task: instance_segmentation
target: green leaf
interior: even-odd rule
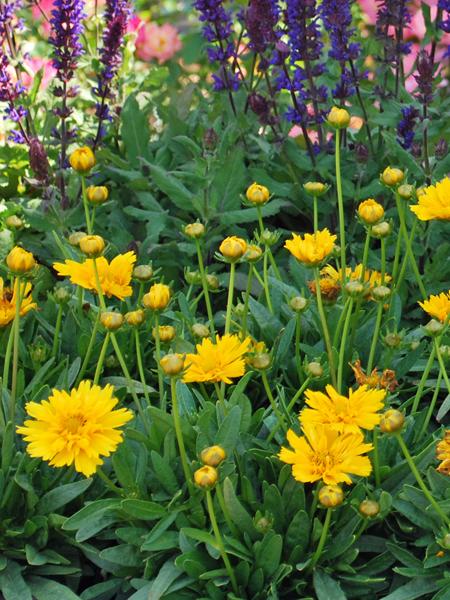
[[[323,571],[318,569],[314,571],[313,580],[314,588],[317,595],[317,600],[346,600],[346,597],[339,584]]]
[[[138,550],[134,545],[128,544],[120,544],[115,546],[102,550],[99,555],[101,559],[126,567],[137,567],[141,565],[142,561]]]
[[[125,102],[121,112],[122,125],[121,129],[121,133],[129,161],[135,167],[138,163],[138,158],[143,157],[148,157],[148,151],[147,149],[150,137],[149,133],[147,117],[141,110],[137,101],[135,95],[130,95]]]
[[[80,600],[80,597],[77,595],[66,586],[55,581],[38,577],[31,577],[29,580],[29,585],[36,600]]]
[[[90,477],[76,482],[63,485],[51,490],[44,495],[39,502],[36,508],[37,512],[41,514],[48,514],[64,506],[83,493],[89,488],[93,481]]]
[[[76,530],[76,540],[80,542],[84,541],[95,535],[106,527],[117,521],[119,517],[116,510],[120,508],[120,499],[105,499],[95,501],[87,505],[64,522],[62,528],[68,531]]]
[[[241,504],[236,495],[231,481],[227,476],[223,483],[223,491],[225,499],[225,502],[228,508],[232,519],[240,532],[248,534],[252,540],[257,539],[257,533],[254,526],[253,521],[249,514]]]
[[[303,552],[307,549],[309,542],[311,524],[309,516],[304,510],[299,510],[295,515],[290,524],[287,530],[285,538],[285,544],[288,548],[292,548],[295,546],[300,546]]]
[[[31,592],[28,586],[23,579],[19,565],[12,561],[8,561],[7,568],[0,572],[0,590],[3,594],[5,600],[32,600]]]
[[[209,545],[218,550],[219,547],[215,538],[213,535],[203,530],[194,528],[183,528],[179,531],[188,537],[189,537],[197,541],[199,541]]]
[[[170,462],[161,456],[157,452],[153,451],[151,453],[151,458],[155,474],[158,480],[167,492],[173,495],[179,489],[179,485],[175,475],[172,469]]]
[[[236,445],[239,436],[242,410],[239,406],[233,406],[230,411],[221,424],[218,431],[216,439],[216,443],[224,448],[228,455],[232,454]]]
[[[428,594],[437,590],[439,586],[435,580],[422,578],[414,578],[414,580],[398,588],[393,592],[384,597],[384,600],[414,600],[428,595]]]
[[[187,212],[192,212],[192,206],[194,195],[177,179],[167,171],[161,167],[144,160],[144,164],[149,167],[152,181],[158,188],[161,191],[179,208]]]
[[[283,540],[282,536],[271,531],[265,535],[264,539],[260,542],[255,542],[255,564],[257,568],[261,568],[267,577],[271,577],[275,572],[277,570],[280,563],[283,544]]]
[[[166,514],[165,508],[156,503],[151,501],[135,499],[126,499],[121,502],[121,508],[129,515],[134,518],[142,520],[154,520],[158,519]]]
[[[167,561],[161,568],[157,576],[154,580],[150,588],[147,596],[148,600],[160,600],[175,580],[179,578],[182,573],[174,564],[173,561]]]

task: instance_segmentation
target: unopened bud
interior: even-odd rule
[[[206,281],[209,289],[213,290],[213,291],[217,290],[220,286],[220,284],[219,280],[217,276],[212,274],[207,274],[206,277]]]
[[[88,257],[92,258],[100,256],[103,252],[105,248],[105,243],[104,239],[100,236],[96,235],[86,235],[79,240],[79,247],[82,252]]]
[[[381,419],[379,424],[380,430],[384,433],[394,433],[400,431],[403,427],[405,420],[403,413],[396,409],[389,409],[381,415]]]
[[[94,205],[97,205],[105,203],[108,200],[109,194],[108,188],[105,186],[89,186],[86,191],[87,198],[90,203]]]
[[[194,336],[198,337],[199,338],[205,338],[209,336],[210,332],[207,326],[201,323],[194,323],[192,326],[191,330]]]
[[[124,321],[123,315],[117,312],[109,311],[103,311],[100,316],[100,321],[103,326],[107,329],[111,331],[115,331],[121,327]]]
[[[435,154],[436,158],[440,160],[446,157],[448,153],[448,149],[449,150],[447,141],[443,138],[441,138],[438,142],[435,147]]]
[[[400,185],[397,191],[400,197],[405,200],[409,200],[413,198],[415,194],[415,187],[409,184],[403,184],[401,185]]]
[[[170,376],[174,376],[178,375],[183,371],[185,358],[183,355],[177,354],[167,354],[160,360],[160,364],[163,371],[166,375]]]
[[[436,336],[441,333],[444,327],[444,325],[438,321],[434,319],[433,319],[428,322],[428,324],[424,326],[424,328],[428,335],[432,336],[432,337]]]
[[[291,298],[289,302],[289,305],[291,309],[295,312],[300,313],[306,310],[308,303],[307,299],[301,296],[296,296],[292,298]]]
[[[246,192],[246,197],[249,202],[255,205],[262,205],[268,202],[270,198],[270,192],[268,188],[255,182],[251,185],[249,187]]]
[[[205,149],[210,151],[215,149],[217,145],[219,139],[217,134],[216,133],[213,128],[208,128],[205,132],[203,136],[203,145]]]
[[[385,221],[383,221],[374,225],[373,226],[371,232],[372,236],[378,239],[387,238],[390,234],[392,229],[390,223]]]
[[[330,125],[336,129],[343,129],[347,128],[350,122],[350,115],[348,111],[342,108],[334,106],[330,111],[328,115],[327,120]]]
[[[258,246],[253,244],[247,246],[247,250],[244,256],[245,260],[252,263],[256,262],[261,258],[263,253],[262,249]]]
[[[29,144],[29,161],[31,170],[33,171],[39,181],[47,182],[49,178],[49,164],[46,151],[42,143],[36,138],[31,138]]]
[[[341,487],[337,485],[324,485],[319,491],[318,497],[321,505],[326,508],[333,508],[341,505],[344,499],[344,493]]]
[[[391,294],[391,290],[387,287],[383,285],[381,285],[374,288],[373,287],[372,294],[373,298],[378,301],[383,302],[387,300],[390,296]]]
[[[379,503],[373,500],[365,499],[360,503],[359,507],[359,511],[361,515],[365,517],[372,518],[378,515],[380,511],[380,507]]]
[[[390,187],[394,187],[398,185],[403,182],[404,176],[404,172],[397,168],[387,167],[381,175],[381,180],[386,186]]]
[[[74,232],[69,235],[68,239],[69,243],[73,246],[78,247],[81,239],[87,236],[86,232],[79,231],[78,232]]]
[[[5,222],[6,226],[10,229],[18,230],[23,228],[24,224],[23,220],[21,219],[16,215],[11,215],[6,218]]]
[[[307,193],[314,197],[318,197],[324,194],[328,190],[329,186],[321,182],[314,181],[310,181],[303,184],[303,187]]]
[[[249,363],[254,369],[259,370],[265,370],[269,368],[271,364],[271,357],[269,353],[260,353],[262,354],[257,354],[253,356],[248,359]]]
[[[206,489],[210,489],[214,487],[218,480],[218,474],[217,469],[209,465],[205,465],[194,472],[194,480],[197,485],[202,488]]]
[[[224,239],[220,245],[219,250],[222,255],[227,259],[232,262],[239,260],[245,253],[247,249],[247,244],[245,240],[236,236],[231,236]]]
[[[35,259],[32,253],[25,250],[19,246],[15,246],[9,253],[6,258],[6,263],[10,271],[18,275],[22,275],[28,273],[34,269],[36,265]]]
[[[70,299],[71,295],[70,291],[65,287],[64,286],[60,286],[55,288],[53,295],[55,300],[58,304],[64,304]]]
[[[138,326],[142,324],[144,322],[145,318],[145,314],[143,310],[139,309],[138,309],[134,311],[127,312],[124,317],[127,324],[131,326]]]
[[[323,374],[323,368],[319,362],[314,361],[310,362],[306,365],[306,371],[308,375],[314,378],[318,378],[322,376]]]
[[[185,226],[184,231],[185,235],[193,239],[197,239],[203,236],[205,232],[205,227],[202,223],[198,222],[194,222],[196,223],[192,223]]]
[[[365,287],[361,282],[354,280],[350,280],[352,281],[348,281],[345,285],[345,290],[348,295],[352,297],[357,297],[362,295],[365,291]]]
[[[396,348],[400,345],[402,340],[402,336],[397,333],[389,333],[384,337],[384,341],[387,346],[391,348]]]
[[[202,281],[201,275],[199,271],[192,271],[186,270],[184,274],[186,282],[190,285],[200,285]]]
[[[132,275],[134,279],[139,280],[137,281],[145,282],[151,279],[153,275],[153,270],[151,266],[149,265],[139,265],[135,267],[134,267]]]
[[[217,467],[219,464],[225,460],[227,456],[226,451],[222,447],[218,445],[214,445],[206,448],[200,453],[200,459],[203,464],[213,467]]]
[[[174,327],[170,325],[163,326],[159,326],[158,329],[154,328],[152,330],[152,335],[155,340],[156,338],[156,332],[159,331],[159,338],[162,343],[168,343],[172,341],[175,337],[176,331]]]

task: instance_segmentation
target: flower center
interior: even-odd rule
[[[74,414],[67,417],[64,422],[65,428],[67,432],[71,434],[75,434],[79,432],[79,430],[83,427],[86,422],[85,416],[81,414]]]

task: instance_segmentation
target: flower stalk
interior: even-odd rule
[[[315,268],[316,295],[318,311],[322,327],[329,364],[330,376],[333,386],[337,388],[337,382],[335,368],[333,351],[330,336],[323,305],[320,283],[320,276],[319,269]]]

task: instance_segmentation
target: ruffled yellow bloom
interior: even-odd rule
[[[299,437],[291,428],[287,433],[287,439],[293,450],[283,447],[278,455],[281,461],[292,465],[292,475],[298,481],[305,483],[322,480],[326,485],[336,485],[343,482],[349,484],[353,483],[349,475],[354,475],[366,477],[371,473],[372,467],[369,459],[365,454],[373,449],[372,444],[364,443],[364,438],[360,431],[353,433],[340,434],[328,426],[315,426],[307,424],[303,428],[304,436]]]
[[[286,241],[285,246],[296,259],[308,266],[316,266],[321,263],[332,253],[337,236],[331,234],[326,228],[313,234],[305,234],[304,237],[294,234],[292,239]]]
[[[113,410],[119,401],[113,395],[113,388],[110,384],[103,388],[84,380],[69,393],[67,391],[53,389],[51,397],[40,403],[32,402],[26,403],[26,410],[31,419],[27,419],[23,426],[17,427],[17,431],[28,442],[27,451],[33,458],[42,458],[52,466],[59,467],[74,465],[76,470],[88,477],[94,473],[99,465],[103,463],[101,456],[108,456],[115,451],[124,436],[118,429],[133,418],[132,412],[124,408]]]
[[[348,398],[340,394],[330,385],[326,385],[326,393],[310,390],[305,391],[306,405],[310,408],[304,408],[300,415],[301,426],[329,425],[331,429],[335,430],[341,433],[352,433],[357,432],[361,429],[372,430],[379,423],[381,416],[378,411],[383,408],[383,404],[386,394],[385,390],[371,389],[365,385],[360,387],[354,392],[350,389]]]
[[[410,208],[421,221],[438,220],[450,221],[450,177],[446,178],[434,185],[429,186],[425,188],[418,198],[418,204],[410,207]]]
[[[183,380],[188,383],[195,382],[223,382],[227,384],[231,384],[233,378],[241,377],[245,371],[245,360],[244,356],[248,350],[251,342],[250,338],[241,341],[237,335],[226,334],[222,337],[218,336],[215,343],[206,338],[196,346],[197,354],[187,354],[185,362],[186,371]]]
[[[3,279],[0,276],[0,327],[4,327],[14,320],[15,316],[15,308],[18,289],[16,281],[15,283],[13,292],[10,288],[5,288]],[[24,316],[31,310],[36,309],[36,303],[33,302],[31,295],[32,286],[30,283],[26,283],[24,288],[22,287],[23,298],[21,303],[20,312],[20,316]]]
[[[132,274],[133,266],[136,261],[136,255],[132,252],[127,252],[116,257],[109,263],[106,258],[102,257],[97,258],[96,261],[100,282],[103,294],[109,297],[114,296],[121,300],[132,295],[132,290],[130,283]],[[71,260],[67,260],[63,263],[54,263],[53,266],[60,276],[66,276],[70,277],[70,281],[74,284],[89,290],[97,291],[97,289],[93,259],[88,259],[81,263]]]
[[[426,312],[431,316],[435,318],[444,323],[450,315],[450,290],[447,292],[443,292],[438,295],[432,295],[426,300],[422,302],[418,302],[422,309]]]
[[[437,470],[441,473],[445,475],[450,475],[450,430],[446,430],[444,437],[437,445],[436,450],[436,456],[438,460],[442,461]]]
[[[373,289],[378,286],[381,285],[382,281],[381,273],[375,270],[366,269],[364,273],[363,283],[365,283],[367,287],[367,291],[366,296],[369,296]],[[342,277],[342,273],[341,269],[337,270],[330,265],[326,265],[321,271],[321,275],[328,278],[337,284],[341,283]],[[355,268],[347,267],[346,270],[346,280],[351,281],[361,281],[363,264],[358,264]],[[393,279],[389,274],[385,274],[384,282],[388,283]]]

